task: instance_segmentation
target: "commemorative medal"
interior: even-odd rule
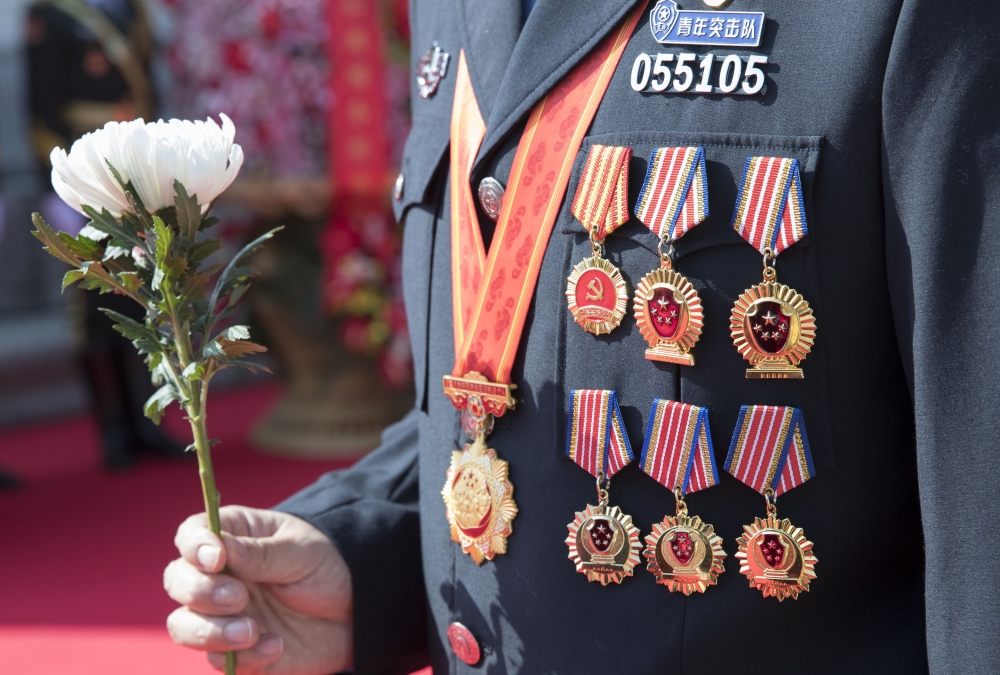
[[[488,255],[485,249],[471,186],[472,167],[486,130],[471,82],[464,52],[459,54],[455,83],[450,143],[452,300],[455,362],[451,374],[443,376],[444,393],[461,414],[463,428],[471,440],[460,450],[454,450],[442,492],[452,539],[478,564],[506,552],[516,508],[507,464],[487,442],[495,420],[515,406],[511,373],[548,240],[566,190],[577,153],[631,34],[644,11],[639,7],[532,110],[515,154],[506,192],[500,204],[494,239]],[[426,75],[444,76],[448,59],[431,53]],[[530,209],[540,216],[523,228],[521,216]],[[543,175],[546,191],[542,199],[538,187]],[[552,138],[564,139],[553,147]]]
[[[788,519],[779,519],[776,510],[776,497],[810,479],[815,473],[801,410],[789,407],[759,406],[742,406],[725,465],[727,471],[742,482],[760,492],[766,499],[767,514],[765,518],[755,518],[752,524],[744,526],[744,534],[737,539],[740,570],[750,581],[750,586],[761,591],[765,597],[774,597],[781,601],[788,597],[796,600],[800,593],[810,590],[810,584],[816,577],[815,567],[818,560],[813,552],[813,543],[806,539],[802,529],[793,525]]]
[[[626,284],[619,269],[603,257],[603,243],[606,236],[629,220],[627,198],[628,163],[631,157],[631,148],[595,145],[590,149],[577,191],[572,204],[572,213],[589,234],[593,254],[576,265],[568,279],[566,294],[569,310],[577,323],[587,331],[597,335],[609,333],[619,325],[626,312],[628,298]]]
[[[704,149],[700,147],[664,147],[652,151],[644,183],[634,213],[660,240],[660,267],[644,276],[637,287],[634,299],[634,313],[641,333],[649,345],[645,353],[646,359],[694,366],[694,357],[689,351],[700,337],[703,325],[703,311],[699,296],[690,281],[673,270],[673,243],[709,215]]]
[[[472,440],[463,449],[454,451],[442,493],[452,538],[478,564],[506,552],[506,541],[512,531],[512,521],[518,512],[513,497],[513,485],[509,482],[507,462],[498,458],[494,449],[487,448],[486,439],[491,431],[495,414],[501,414],[514,404],[510,386],[497,385],[489,382],[484,376],[473,372],[463,378],[445,377],[445,392],[453,402],[462,407],[462,427]]]
[[[612,476],[632,460],[633,456],[618,406],[616,392],[612,390],[576,390],[570,393],[569,411],[570,421],[567,443],[567,456],[597,480],[598,505],[588,504],[568,525],[568,536],[565,541],[569,549],[569,556],[578,572],[587,576],[588,581],[599,582],[605,586],[612,582],[620,584],[625,577],[633,575],[634,568],[640,561],[641,546],[638,529],[634,526],[631,516],[624,514],[619,507],[609,505],[608,485]]]
[[[779,253],[808,234],[803,200],[798,159],[773,157],[748,157],[733,218],[733,226],[742,237],[763,254],[763,282],[747,290],[738,298],[732,310],[730,329],[735,346],[752,367],[745,372],[748,379],[802,379],[804,371],[798,366],[811,350],[816,334],[816,323],[811,307],[796,290],[777,282],[774,263]]]
[[[708,409],[656,398],[652,405],[643,451],[640,460],[643,471],[672,492],[676,503],[675,515],[665,515],[662,521],[653,525],[651,534],[645,537],[646,546],[643,554],[648,562],[647,569],[670,591],[689,595],[694,592],[704,593],[708,587],[717,583],[717,578],[724,570],[723,562],[726,555],[722,548],[722,540],[714,531],[713,526],[702,521],[700,517],[689,515],[684,496],[719,483],[708,421]]]

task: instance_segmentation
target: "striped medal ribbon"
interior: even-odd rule
[[[634,213],[659,239],[660,267],[644,276],[637,287],[633,302],[637,323],[649,347],[645,352],[646,359],[694,366],[694,358],[690,351],[701,335],[703,324],[703,312],[700,298],[690,281],[673,269],[673,243],[709,215],[704,148],[699,147],[660,147],[651,153],[646,175]]]
[[[455,82],[450,140],[452,298],[455,362],[450,374],[443,376],[443,392],[462,414],[462,427],[473,440],[453,453],[442,492],[452,539],[478,564],[505,552],[517,511],[507,465],[486,442],[494,420],[515,406],[511,374],[547,244],[569,183],[577,153],[644,8],[638,7],[533,107],[516,150],[491,247],[485,248],[471,191],[471,176],[486,130],[464,53],[460,53]]]
[[[744,526],[744,533],[737,541],[739,548],[736,557],[740,560],[741,571],[750,581],[750,585],[762,591],[764,597],[775,597],[780,601],[788,597],[796,599],[801,592],[808,591],[812,580],[816,578],[815,567],[817,559],[813,552],[813,543],[807,540],[801,528],[793,526],[788,519],[779,520],[776,513],[776,498],[813,477],[815,473],[802,411],[790,406],[742,406],[725,464],[726,471],[765,496],[767,507],[767,518],[756,518],[753,524]]]
[[[697,516],[689,516],[685,495],[716,485],[719,481],[706,408],[657,398],[652,402],[640,464],[644,472],[673,493],[676,501],[676,515],[667,515],[652,527],[652,532],[645,537],[646,546],[643,554],[647,558],[649,571],[655,575],[656,581],[672,591],[689,595],[694,592],[704,593],[708,587],[717,583],[717,578],[724,570],[725,553],[722,548],[722,539],[714,532],[714,528]]]
[[[575,320],[583,329],[596,335],[609,333],[619,325],[625,314],[628,298],[626,284],[619,269],[603,257],[603,243],[606,236],[628,221],[628,165],[633,151],[628,147],[593,145],[590,149],[572,205],[572,214],[582,225],[589,235],[593,254],[576,265],[569,277],[566,293],[568,308]]]
[[[632,576],[635,567],[640,561],[641,546],[638,529],[634,526],[631,516],[624,514],[618,506],[609,506],[608,485],[611,477],[631,462],[634,457],[624,426],[615,390],[575,390],[570,393],[569,403],[566,456],[596,478],[599,505],[588,504],[568,525],[567,543],[570,558],[574,563],[578,572],[586,575],[589,581],[620,584],[626,576]]]
[[[768,157],[747,157],[731,226],[763,255],[764,270],[762,283],[747,290],[737,299],[731,314],[731,337],[741,354],[752,366],[745,372],[748,379],[802,379],[804,371],[798,366],[811,350],[816,334],[816,324],[812,309],[800,294],[793,289],[776,281],[775,262],[777,255],[808,234],[798,159],[791,158]]]

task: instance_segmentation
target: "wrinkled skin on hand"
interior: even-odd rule
[[[169,564],[164,573],[164,587],[171,598],[183,605],[169,616],[166,624],[174,642],[208,653],[208,659],[215,668],[222,670],[224,651],[236,650],[238,673],[269,675],[327,675],[352,666],[352,596],[350,572],[340,554],[324,534],[300,518],[279,512],[230,505],[221,509],[222,541],[209,531],[204,513],[193,516],[180,525],[174,542],[181,556]]]

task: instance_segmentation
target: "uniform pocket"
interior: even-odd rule
[[[800,161],[807,223],[811,223],[811,196],[823,140],[821,136],[775,136],[699,133],[646,132],[595,135],[586,139],[577,158],[555,236],[571,237],[571,252],[565,265],[567,277],[575,264],[591,254],[587,234],[569,210],[589,148],[595,144],[629,146],[634,152],[629,168],[629,207],[634,208],[653,149],[666,146],[701,146],[705,148],[709,199],[709,217],[679,240],[676,246],[675,269],[689,279],[698,291],[706,315],[702,335],[693,350],[696,366],[679,366],[644,359],[646,345],[634,320],[632,297],[637,283],[658,265],[657,238],[635,217],[606,239],[606,257],[621,269],[629,290],[628,312],[620,327],[605,337],[584,332],[566,311],[566,388],[617,388],[634,448],[640,446],[651,399],[666,398],[708,407],[718,460],[721,466],[741,404],[789,405],[803,409],[815,463],[821,470],[835,467],[828,398],[822,303],[817,255],[809,235],[782,253],[777,262],[778,281],[798,290],[811,305],[818,325],[816,344],[803,362],[804,380],[749,380],[744,376],[748,365],[732,343],[729,326],[732,307],[739,295],[762,280],[762,256],[731,228],[731,220],[747,156],[795,157]]]

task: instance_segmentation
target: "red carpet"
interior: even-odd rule
[[[162,591],[162,568],[177,554],[171,543],[178,523],[203,507],[196,463],[147,459],[126,475],[109,475],[99,468],[99,442],[95,425],[87,417],[11,430],[0,436],[0,466],[17,473],[26,483],[20,491],[0,494],[0,672],[4,675],[165,675],[214,673],[201,655],[171,644],[164,627],[165,618],[176,606]],[[269,507],[339,463],[279,459],[253,452],[246,439],[251,424],[263,413],[277,391],[270,386],[221,393],[209,403],[209,434],[223,442],[212,451],[222,502]],[[163,426],[174,435],[184,439],[186,424],[174,408]]]

